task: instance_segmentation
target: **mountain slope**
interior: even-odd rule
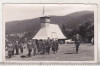
[[[66,29],[70,29],[74,28],[74,25],[80,24],[90,20],[94,21],[94,13],[91,11],[80,11],[82,12],[77,12],[69,14],[65,16],[50,16],[51,18],[51,23],[56,24],[58,24],[60,27],[61,29],[62,27],[63,22],[64,24],[66,28]],[[26,32],[30,31],[34,31],[34,34],[36,34],[40,28],[40,19],[39,18],[35,18],[33,19],[29,19],[17,21],[6,22],[6,34],[15,33]]]

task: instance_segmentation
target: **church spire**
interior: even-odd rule
[[[44,5],[43,7],[43,16],[45,14]]]

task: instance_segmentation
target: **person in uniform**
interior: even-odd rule
[[[59,44],[57,38],[56,41],[56,54],[59,48]]]
[[[39,40],[38,43],[39,47],[37,48],[39,49],[38,52],[40,55],[42,52],[42,40]]]
[[[29,40],[27,43],[28,53],[28,57],[32,56],[31,55],[32,49],[32,40]]]
[[[15,45],[14,41],[13,43],[12,41],[13,47],[12,55],[14,55]]]
[[[35,57],[36,53],[36,47],[37,49],[36,41],[34,39],[32,43],[33,49],[33,54]]]
[[[39,42],[40,41],[36,40],[37,51],[39,54]]]
[[[48,49],[47,40],[45,40],[45,53],[49,52],[46,50]]]
[[[15,43],[16,54],[14,55],[18,55],[19,53],[19,44],[17,40]]]
[[[46,50],[48,54],[50,54],[51,42],[49,38],[48,37],[46,44]]]
[[[26,49],[27,47],[27,42],[28,42],[27,38],[25,38],[23,44],[23,49]]]
[[[19,45],[20,51],[22,54],[23,52],[23,43],[21,41]]]
[[[43,40],[42,43],[42,51],[43,49],[42,54],[45,54],[45,50],[46,48],[45,43],[46,45],[46,40]]]
[[[56,52],[56,41],[54,40],[53,39],[52,50],[55,54]]]
[[[75,39],[75,44],[76,48],[76,52],[77,54],[79,49],[80,43],[80,38],[79,34],[76,34]]]
[[[11,58],[13,50],[13,44],[10,42],[12,41],[8,42],[7,47],[8,53],[8,57]]]
[[[59,47],[58,40],[56,38],[54,41],[53,39],[52,51],[55,53],[57,53]]]

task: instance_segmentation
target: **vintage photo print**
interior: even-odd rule
[[[97,62],[97,5],[95,4],[3,4],[3,47],[4,52],[3,55],[4,62],[42,62],[46,63],[53,62],[65,63],[70,62]]]

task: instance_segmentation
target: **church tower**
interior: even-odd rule
[[[42,16],[44,17],[40,17],[41,27],[41,28],[45,27],[49,27],[50,21],[50,17],[46,16]]]
[[[50,23],[50,17],[49,16],[45,16],[44,17],[45,13],[44,6],[43,7],[43,16],[41,17],[40,18],[41,28],[46,27],[48,27]]]

